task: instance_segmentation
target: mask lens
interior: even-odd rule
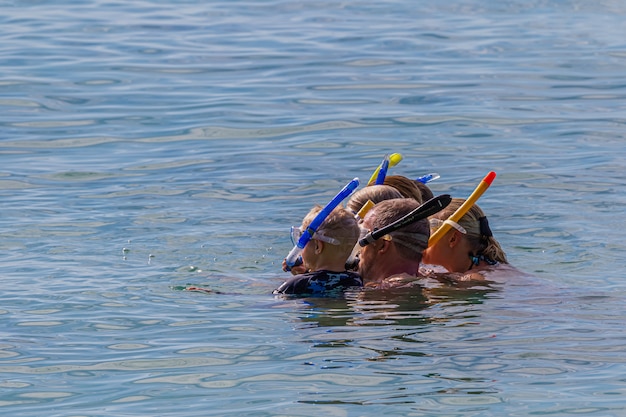
[[[293,226],[292,225],[290,234],[293,245],[296,245],[302,235],[302,232],[300,228],[298,227]]]
[[[430,229],[431,233],[433,233],[440,228],[443,223],[443,220],[438,219],[434,218],[430,218],[432,219],[429,219]]]

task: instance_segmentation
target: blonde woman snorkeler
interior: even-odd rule
[[[515,270],[508,262],[506,255],[499,243],[494,237],[485,214],[479,206],[475,204],[456,222],[451,222],[447,219],[466,201],[455,197],[445,209],[429,218],[432,235],[445,221],[451,226],[449,231],[433,245],[428,247],[423,253],[423,263],[442,266],[447,272],[446,277],[454,281],[466,281],[485,280],[493,270]],[[427,269],[422,272],[433,272]]]

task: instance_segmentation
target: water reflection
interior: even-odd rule
[[[482,303],[492,295],[498,293],[500,289],[497,284],[485,281],[479,284],[456,287],[448,285],[442,285],[427,287],[417,287],[381,289],[369,289],[347,293],[344,298],[304,298],[301,308],[298,312],[300,321],[311,326],[322,327],[353,326],[385,326],[390,325],[413,326],[424,326],[434,322],[440,322],[456,318],[459,309],[451,309],[441,310],[441,306],[469,306]]]
[[[480,305],[501,291],[490,283],[483,282],[480,286],[453,287],[445,285],[423,287],[380,289],[370,289],[348,293],[344,298],[303,298],[297,312],[299,323],[300,341],[320,350],[318,359],[324,358],[319,366],[325,369],[350,367],[354,361],[382,362],[403,359],[410,361],[432,356],[432,343],[442,338],[441,331],[446,326],[448,334],[473,332],[472,328],[480,326],[484,309]]]

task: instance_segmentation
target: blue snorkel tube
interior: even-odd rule
[[[375,181],[375,185],[383,185],[388,171],[390,162],[390,158],[389,155],[385,155],[385,156],[382,163],[381,164],[378,174]]]
[[[441,177],[440,176],[438,173],[430,173],[415,179],[415,181],[421,182],[421,183],[425,184],[429,182],[437,179]]]
[[[354,178],[321,210],[302,234],[298,241],[285,259],[288,271],[296,264],[301,253],[305,246],[312,238],[314,234],[322,223],[335,208],[359,186],[359,178]]]

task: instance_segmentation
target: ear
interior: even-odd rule
[[[458,231],[454,229],[451,230],[452,233],[448,240],[450,248],[452,248],[459,244],[461,240],[461,233]]]
[[[321,254],[324,248],[324,242],[318,240],[314,240],[315,244],[315,254],[319,255],[320,254]]]
[[[378,241],[382,243],[378,249],[378,252],[382,254],[383,254],[389,251],[390,250],[391,242],[388,240],[382,239]]]

